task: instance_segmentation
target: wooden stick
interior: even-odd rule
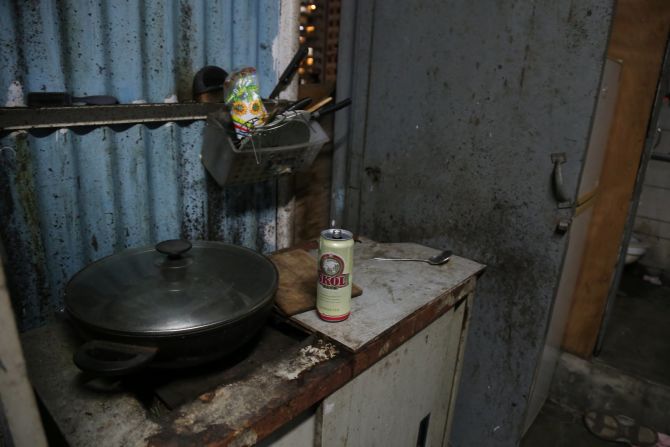
[[[312,113],[331,102],[333,99],[332,95],[328,97],[326,97],[319,101],[318,102],[307,109],[306,110],[307,112]]]
[[[5,280],[4,270],[0,266],[0,396],[10,434],[14,445],[21,446],[47,447],[47,443],[31,385],[29,381],[15,321]]]

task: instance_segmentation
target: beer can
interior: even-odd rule
[[[331,228],[321,232],[319,243],[318,262],[318,272],[316,306],[317,312],[320,318],[326,321],[335,322],[346,320],[350,315],[352,283],[353,258],[354,242],[352,233],[342,229]]]

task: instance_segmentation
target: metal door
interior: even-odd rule
[[[382,241],[415,241],[440,248],[446,248],[489,265],[478,286],[451,439],[453,446],[515,445],[519,439],[533,376],[543,348],[567,241],[556,229],[558,223],[572,216],[573,207],[559,207],[552,192],[552,153],[564,153],[563,175],[569,202],[574,202],[603,67],[613,4],[609,2],[493,1],[424,1],[343,2],[345,19],[355,17],[354,32],[343,36],[340,45],[354,50],[349,83],[342,73],[337,88],[351,89],[355,106],[350,112],[345,224],[356,231]]]
[[[535,375],[524,425],[524,433],[530,427],[548,396],[552,379],[561,350],[561,344],[568,319],[573,296],[581,267],[581,263],[588,235],[588,230],[598,189],[599,181],[616,104],[622,62],[608,59],[606,63],[589,143],[584,159],[584,166],[580,178],[576,211],[571,223],[568,235],[568,245],[559,284],[551,314],[547,336],[541,358]]]

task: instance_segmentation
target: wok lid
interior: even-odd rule
[[[74,318],[100,331],[126,335],[168,335],[205,330],[238,320],[273,299],[278,283],[277,270],[269,260],[257,252],[238,246],[209,241],[190,242],[179,240],[160,242],[156,247],[146,247],[127,250],[107,257],[90,264],[72,278],[65,289],[65,309]]]

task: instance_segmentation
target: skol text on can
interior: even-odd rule
[[[325,321],[336,322],[346,320],[350,314],[354,242],[352,233],[346,230],[338,229],[329,229],[322,231],[319,243],[318,266],[318,273],[316,307],[319,317]]]

